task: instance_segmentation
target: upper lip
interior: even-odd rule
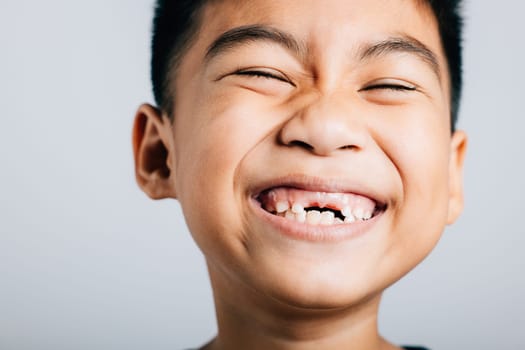
[[[365,183],[353,181],[341,178],[327,178],[302,174],[293,174],[269,180],[263,182],[254,187],[251,192],[253,198],[256,199],[263,192],[273,188],[284,187],[288,187],[295,188],[307,191],[331,193],[350,193],[366,197],[376,202],[376,207],[384,207],[387,203],[387,199],[382,195]]]

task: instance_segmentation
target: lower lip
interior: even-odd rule
[[[347,240],[361,236],[370,231],[373,225],[377,222],[384,212],[384,210],[378,213],[370,219],[365,221],[357,221],[353,223],[326,225],[311,225],[287,219],[270,213],[263,209],[260,203],[252,197],[251,204],[255,209],[255,213],[266,222],[277,229],[278,232],[284,236],[296,240],[314,242],[338,242]]]

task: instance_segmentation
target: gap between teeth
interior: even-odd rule
[[[361,208],[356,208],[353,210],[348,205],[341,210],[341,214],[345,217],[344,220],[335,216],[334,212],[330,210],[323,211],[315,210],[306,210],[301,204],[294,203],[291,208],[288,202],[277,202],[275,206],[276,210],[276,215],[292,220],[312,225],[330,225],[348,223],[352,223],[358,221],[363,221],[368,220],[373,216],[373,212],[366,212]]]

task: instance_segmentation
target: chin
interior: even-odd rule
[[[272,276],[256,282],[259,290],[268,295],[282,304],[298,310],[314,310],[323,311],[347,309],[358,305],[379,295],[382,289],[364,272],[340,271],[333,267],[324,269],[305,266],[303,269],[298,270],[289,268],[285,269],[281,268],[268,275]]]

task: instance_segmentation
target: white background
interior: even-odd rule
[[[152,0],[72,1],[1,0],[0,9],[0,350],[112,349],[179,349],[202,344],[215,333],[213,306],[203,259],[185,228],[177,201],[149,201],[135,185],[130,140],[132,118],[139,103],[152,100],[149,79],[149,36]],[[470,145],[466,168],[466,210],[457,224],[447,230],[436,251],[407,277],[386,292],[381,315],[381,331],[394,342],[422,344],[437,349],[525,349],[525,300],[525,231],[521,209],[525,186],[525,114],[524,4],[516,0],[471,1],[466,5],[465,86],[460,127],[469,131]]]

